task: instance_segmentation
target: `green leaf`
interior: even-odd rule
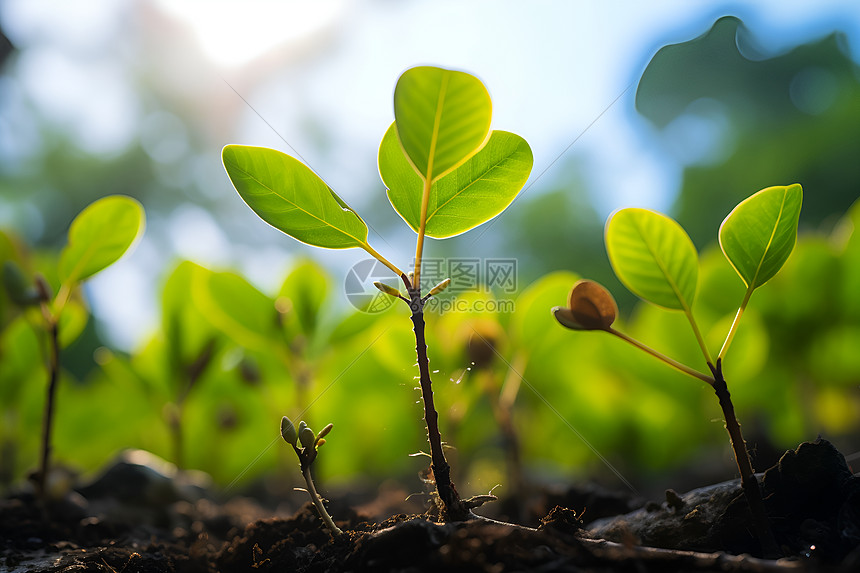
[[[83,281],[117,261],[138,239],[144,229],[144,211],[139,202],[129,196],[115,195],[97,200],[84,209],[72,222],[68,236],[68,244],[62,252],[59,267],[59,277],[65,283]]]
[[[605,234],[606,248],[615,273],[624,285],[636,295],[654,304],[670,309],[689,311],[696,293],[698,268],[698,258],[696,250],[688,235],[678,223],[666,216],[650,210],[639,208],[627,208],[616,212],[607,222]]]
[[[527,180],[533,164],[532,152],[527,142],[516,134],[501,131],[493,131],[486,145],[464,163],[433,183],[429,195],[425,234],[435,238],[445,238],[463,233],[495,217],[510,205]],[[396,212],[418,233],[423,187],[423,181],[414,171],[397,140],[396,127],[393,123],[383,138],[379,152],[379,167],[382,178],[388,189],[388,197]]]
[[[316,330],[319,322],[323,315],[323,306],[330,290],[329,277],[323,268],[312,260],[304,260],[294,266],[282,285],[277,296],[281,303],[287,305],[288,313],[287,322],[297,319],[299,330],[306,335],[312,335]]]
[[[232,272],[209,272],[195,272],[193,287],[195,295],[195,303],[214,326],[222,331],[239,344],[247,348],[267,350],[281,342],[277,336],[278,316],[273,300],[257,289],[241,276]]]
[[[223,164],[234,186],[242,198],[264,221],[288,235],[302,242],[319,247],[337,249],[360,247],[367,243],[368,229],[363,220],[309,168],[294,158],[274,149],[237,145],[227,145],[222,152]]]
[[[201,355],[214,336],[213,328],[194,303],[200,296],[193,288],[198,274],[207,274],[212,272],[190,261],[181,261],[171,273],[167,279],[163,288],[161,301],[162,319],[162,331],[166,345],[165,354],[170,375],[175,376],[180,374]]]
[[[556,271],[541,277],[525,289],[516,299],[516,306],[509,325],[507,329],[515,346],[527,349],[532,349],[545,343],[551,338],[557,337],[559,332],[563,332],[557,325],[549,309],[565,301],[568,297],[572,285],[580,279],[579,275],[566,271]]]
[[[433,181],[459,165],[480,148],[488,136],[492,110],[490,96],[482,82],[470,74],[438,68],[425,66],[410,69],[403,73],[397,82],[394,95],[394,112],[398,135],[404,151],[417,172],[424,180]]]
[[[796,242],[798,224],[802,201],[802,188],[798,183],[788,186],[774,186],[760,191],[738,204],[722,223],[719,233],[720,245],[725,255],[750,290],[762,285],[776,274],[788,258]]]

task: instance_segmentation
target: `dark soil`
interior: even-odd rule
[[[841,454],[826,441],[818,440],[788,452],[762,478],[762,487],[774,532],[785,556],[778,560],[757,559],[758,546],[750,531],[748,510],[738,482],[728,482],[682,494],[667,491],[667,500],[635,509],[633,501],[591,487],[544,495],[537,505],[550,507],[535,529],[478,519],[466,522],[438,524],[425,515],[400,513],[384,519],[378,511],[392,511],[391,494],[382,492],[376,502],[353,510],[335,500],[332,511],[345,534],[336,540],[325,530],[309,502],[291,516],[269,517],[275,512],[245,498],[215,504],[204,489],[178,479],[171,480],[150,466],[125,462],[112,466],[99,480],[43,508],[28,494],[11,495],[0,502],[0,571],[204,572],[263,571],[411,571],[632,571],[860,571],[860,479],[852,473]],[[603,518],[584,526],[579,516],[587,505],[590,516]]]

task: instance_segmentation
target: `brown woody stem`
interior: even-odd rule
[[[431,466],[438,494],[443,506],[443,518],[447,521],[461,521],[469,519],[471,512],[464,504],[450,478],[450,467],[443,452],[441,436],[438,425],[438,415],[434,403],[425,336],[424,303],[421,298],[420,288],[409,289],[411,316],[414,328],[419,376],[431,454]]]
[[[761,492],[741,430],[740,424],[737,420],[726,382],[723,376],[721,359],[717,359],[716,367],[710,366],[714,376],[713,387],[718,398],[721,406],[740,475],[744,492],[750,507],[755,531],[761,545],[764,557],[778,557],[780,552],[769,523]]]
[[[51,441],[55,404],[56,390],[59,378],[59,354],[58,323],[43,306],[43,311],[48,322],[49,346],[49,356],[47,365],[48,373],[48,384],[43,423],[41,447],[40,464],[36,479],[36,493],[42,500],[46,499],[46,482],[49,469],[49,461],[51,449]]]

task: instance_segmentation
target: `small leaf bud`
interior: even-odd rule
[[[303,447],[307,449],[313,449],[315,441],[315,437],[314,433],[310,428],[305,425],[304,427],[300,427],[299,434],[299,439]]]
[[[322,429],[319,433],[317,437],[317,441],[323,438],[330,433],[330,432],[333,428],[333,425],[334,424],[330,423]]]
[[[292,422],[288,417],[284,416],[281,421],[281,434],[283,439],[289,444],[295,446],[298,438],[296,430]]]
[[[382,292],[391,296],[398,297],[402,296],[399,290],[386,284],[379,282],[373,282],[375,287]]]
[[[442,292],[449,286],[451,282],[451,278],[447,278],[432,288],[429,292],[429,296],[434,296]]]
[[[14,261],[6,260],[3,266],[3,275],[2,277],[5,288],[11,300],[16,304],[20,306],[24,306],[39,303],[39,293],[28,282],[19,266]]]

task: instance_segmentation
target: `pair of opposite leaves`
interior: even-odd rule
[[[617,276],[634,294],[659,306],[690,313],[697,286],[698,270],[698,256],[690,238],[678,223],[666,216],[646,209],[628,208],[616,212],[607,222],[605,240],[610,261]],[[722,251],[747,286],[747,301],[751,292],[773,277],[786,261],[795,244],[802,201],[801,185],[767,187],[743,201],[726,218],[719,229],[719,240]],[[569,328],[580,330],[609,330],[617,314],[617,307],[610,293],[593,281],[583,280],[576,284],[570,294],[569,307],[553,309],[558,321]]]
[[[395,121],[384,135],[378,152],[378,165],[390,202],[401,217],[417,232],[423,227],[425,235],[436,238],[446,238],[460,234],[498,215],[511,203],[528,178],[533,162],[532,152],[525,140],[515,134],[502,131],[490,131],[491,105],[489,94],[480,80],[466,73],[431,67],[417,67],[406,71],[398,80],[394,96]],[[273,149],[229,144],[222,152],[224,166],[239,195],[264,221],[302,242],[324,248],[368,248],[368,229],[362,218],[307,166],[290,156]]]

